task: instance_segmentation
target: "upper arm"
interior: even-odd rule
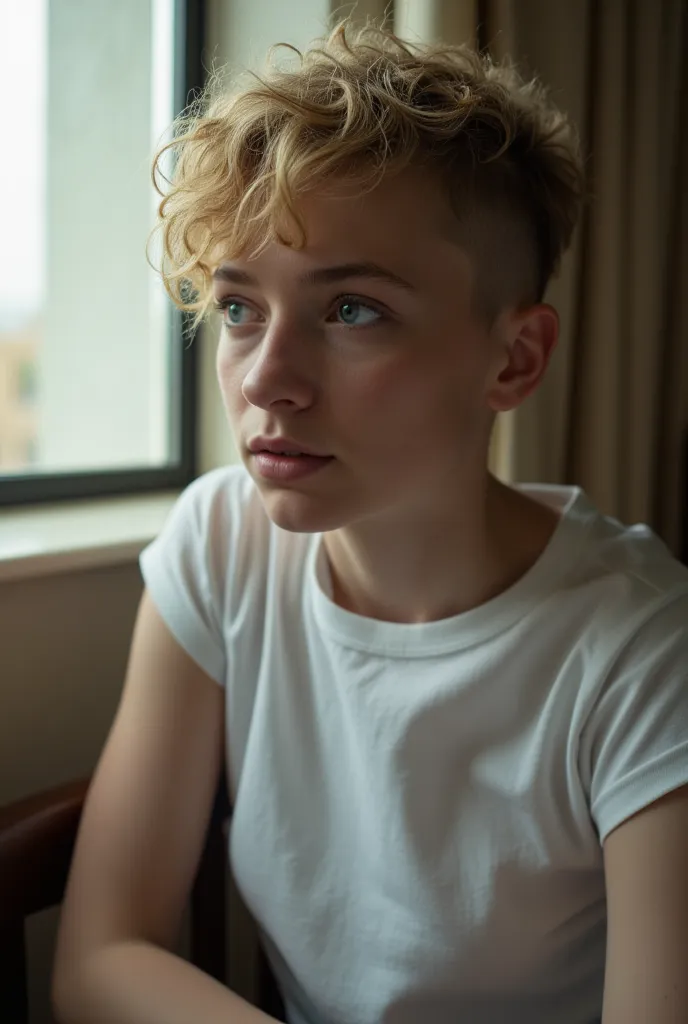
[[[134,937],[167,947],[174,941],[198,864],[222,761],[224,713],[224,691],[181,648],[169,631],[145,590],[135,625],[122,698],[87,797],[62,912],[55,969],[58,980],[89,952],[112,941]]]
[[[688,1017],[688,787],[684,786],[657,801],[622,824],[609,835],[604,846],[608,915],[608,935],[603,1024],[685,1024]]]

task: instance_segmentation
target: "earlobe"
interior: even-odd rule
[[[487,402],[493,412],[504,412],[514,409],[533,393],[541,382],[558,339],[559,319],[556,310],[548,304],[540,304],[516,315],[505,333],[505,341],[501,351],[500,365],[487,392]]]

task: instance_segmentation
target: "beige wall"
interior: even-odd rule
[[[0,804],[68,780],[90,774],[109,727],[121,688],[129,640],[142,583],[136,565],[0,583]],[[57,914],[52,910],[32,918],[28,925],[31,1024],[48,1024],[48,976]]]

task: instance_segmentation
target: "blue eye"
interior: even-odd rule
[[[252,307],[241,301],[232,299],[225,299],[216,302],[216,309],[222,313],[223,322],[226,327],[230,327],[242,326],[254,322],[260,318],[256,311]]]
[[[382,314],[374,308],[354,299],[345,299],[338,303],[336,311],[342,324],[353,327],[361,327],[368,326],[382,318]]]
[[[239,325],[245,322],[244,316],[251,310],[243,303],[234,301],[227,304],[225,308],[225,319],[228,324],[235,325]]]
[[[355,328],[367,327],[373,325],[384,318],[384,314],[374,307],[353,297],[342,297],[337,302],[334,314],[335,321],[344,326]],[[224,325],[228,328],[244,326],[260,321],[262,316],[250,305],[237,299],[228,298],[216,302],[215,307],[221,313]]]

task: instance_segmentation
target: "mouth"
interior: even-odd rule
[[[323,469],[334,461],[334,456],[320,456],[288,449],[277,451],[260,449],[251,453],[254,471],[264,480],[271,480],[282,484],[301,479],[311,475]]]
[[[262,448],[255,454],[266,454],[284,457],[302,457],[307,455],[308,453],[298,450],[286,449],[282,450]]]
[[[250,439],[247,446],[249,452],[253,455],[263,453],[285,457],[309,457],[330,458],[329,453],[322,453],[302,444],[294,439],[283,436],[273,437],[260,436]]]

